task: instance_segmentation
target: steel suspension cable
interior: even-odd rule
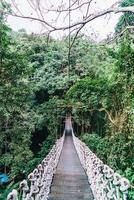
[[[70,45],[71,47],[71,27],[70,29],[71,23],[71,0],[69,0],[69,16],[68,14],[69,18],[69,22],[68,20],[69,26],[69,30],[68,43],[68,66],[67,70],[68,84],[69,85],[70,78],[70,74],[71,62],[70,63],[71,50]]]

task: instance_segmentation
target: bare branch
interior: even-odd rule
[[[88,16],[89,10],[91,3],[93,0],[90,0],[87,7],[85,18],[89,17]]]
[[[129,26],[125,27],[119,34],[117,34],[107,42],[105,43],[108,44],[109,44],[119,38],[128,30],[132,30],[133,29],[134,31],[134,26]]]
[[[22,12],[21,12],[16,3],[15,0],[11,0],[12,3],[16,10],[16,12],[17,10],[19,14],[23,16]]]
[[[122,7],[118,8],[113,11],[114,13],[125,12],[130,12],[134,13],[134,6],[129,6],[127,7]]]
[[[38,21],[45,24],[50,28],[54,30],[53,31],[57,29],[49,23],[43,19],[38,18],[29,16],[26,16],[18,15],[14,13],[10,14],[8,14],[15,17],[20,18],[31,20]]]
[[[70,27],[69,26],[57,27],[56,27],[52,25],[48,22],[43,19],[42,19],[35,17],[27,16],[23,16],[15,14],[10,14],[10,15],[21,18],[34,20],[37,21],[41,22],[45,24],[50,28],[52,29],[51,31],[61,30],[65,30],[69,28],[73,28],[74,27],[80,25],[84,25],[90,22],[90,21],[94,21],[93,20],[103,16],[109,13],[115,12],[113,13],[126,12],[130,12],[134,13],[134,6],[128,6],[130,7],[112,8],[97,12],[91,14],[88,19],[84,20],[86,19],[84,19],[81,21],[71,24]]]
[[[44,34],[48,33],[49,37],[52,32],[57,31],[64,31],[70,29],[70,33],[75,32],[75,34],[71,44],[70,49],[71,49],[74,43],[76,38],[82,29],[87,24],[96,19],[111,13],[117,13],[130,12],[134,13],[134,6],[122,7],[118,7],[121,1],[121,0],[118,1],[109,8],[105,9],[106,10],[95,11],[91,14],[91,3],[95,0],[72,0],[68,8],[66,1],[62,1],[58,7],[57,9],[51,4],[51,0],[49,3],[46,8],[47,1],[44,8],[43,4],[44,5],[40,0],[27,0],[28,3],[33,12],[32,14],[27,16],[20,12],[20,7],[16,7],[18,6],[15,1],[16,0],[11,0],[13,4],[15,12],[13,13],[9,13],[9,15],[11,15],[15,17],[21,18],[29,20],[37,21],[41,23],[45,29]],[[66,20],[65,23],[63,21],[63,26],[58,26],[58,22],[63,16],[63,19],[68,17],[69,12],[71,12],[71,16],[77,12],[75,11],[81,12],[81,17],[78,22],[73,19],[71,23],[67,25]],[[49,15],[47,17],[47,14],[52,11],[57,15],[54,15],[55,19],[55,21],[50,21],[49,23],[48,19]],[[47,10],[47,12],[45,11],[43,10]],[[50,17],[51,19],[51,14]]]
[[[65,8],[67,9],[61,9],[63,10],[57,9],[49,9],[46,11],[55,12],[61,12],[59,13],[64,12],[68,12],[69,8]],[[73,11],[78,9],[82,7],[83,7],[83,6],[88,4],[89,6],[90,2],[89,1],[87,2],[85,2],[74,8],[70,9],[70,11]],[[91,1],[92,1],[93,0],[91,0]]]
[[[81,30],[85,25],[86,24],[82,24],[81,26],[77,31],[75,35],[71,44],[69,48],[70,48],[70,52],[71,50],[71,49],[78,35]]]
[[[115,8],[117,9],[113,8],[107,9],[102,11],[91,14],[89,18],[85,20],[81,21],[80,21],[69,26],[62,27],[58,27],[56,28],[55,26],[55,30],[65,30],[69,28],[75,27],[76,26],[84,24],[82,25],[84,25],[95,19],[105,15],[112,12],[116,13],[123,12],[133,12],[134,14],[134,6],[129,6],[131,7],[121,8]]]
[[[111,113],[109,113],[109,111],[104,108],[102,108],[97,110],[101,111],[99,112],[105,111],[106,115],[107,113],[108,118],[113,125],[117,126],[118,125],[114,122],[116,121],[112,119]]]

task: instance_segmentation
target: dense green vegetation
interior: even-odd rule
[[[116,26],[116,32],[119,32],[117,33],[124,31],[125,28],[130,26],[134,26],[134,13],[128,12],[126,13],[125,13],[120,17],[119,21]],[[134,1],[132,0],[125,0],[123,1],[122,1],[120,6],[123,7],[129,6],[133,6],[134,5]]]
[[[69,77],[68,76],[68,40],[56,41],[51,38],[48,44],[45,36],[28,35],[25,30],[21,30],[17,33],[13,32],[5,23],[5,16],[1,16],[0,25],[0,116],[0,163],[1,171],[9,174],[11,182],[5,191],[2,188],[3,196],[5,197],[11,186],[26,177],[45,156],[49,151],[57,138],[62,134],[63,128],[63,123],[67,110],[71,111],[74,119],[74,128],[77,135],[106,163],[125,176],[134,184],[134,88],[134,51],[133,40],[129,33],[123,35],[117,42],[109,46],[96,44],[81,36],[77,38],[71,50]],[[134,199],[132,190],[130,192],[130,199]]]

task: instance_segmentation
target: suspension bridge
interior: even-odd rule
[[[18,189],[14,189],[7,195],[7,200],[81,200],[128,200],[128,191],[130,187],[130,183],[127,179],[123,177],[101,161],[82,141],[77,138],[73,132],[71,121],[71,117],[66,117],[65,130],[62,137],[58,139],[53,147],[49,153],[33,172],[28,175],[28,179],[21,182]]]

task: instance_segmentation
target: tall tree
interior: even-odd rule
[[[1,156],[0,162],[5,168],[6,172],[6,166],[11,169],[13,175],[23,172],[26,162],[32,157],[32,153],[29,148],[30,140],[31,126],[29,122],[30,118],[30,111],[29,94],[31,93],[30,84],[28,81],[28,75],[30,71],[27,63],[25,54],[22,50],[18,48],[16,43],[12,40],[11,35],[11,30],[6,26],[5,21],[5,17],[1,12],[0,29],[0,75],[1,73],[0,80],[0,158]],[[5,4],[1,4],[0,6],[4,8]]]

